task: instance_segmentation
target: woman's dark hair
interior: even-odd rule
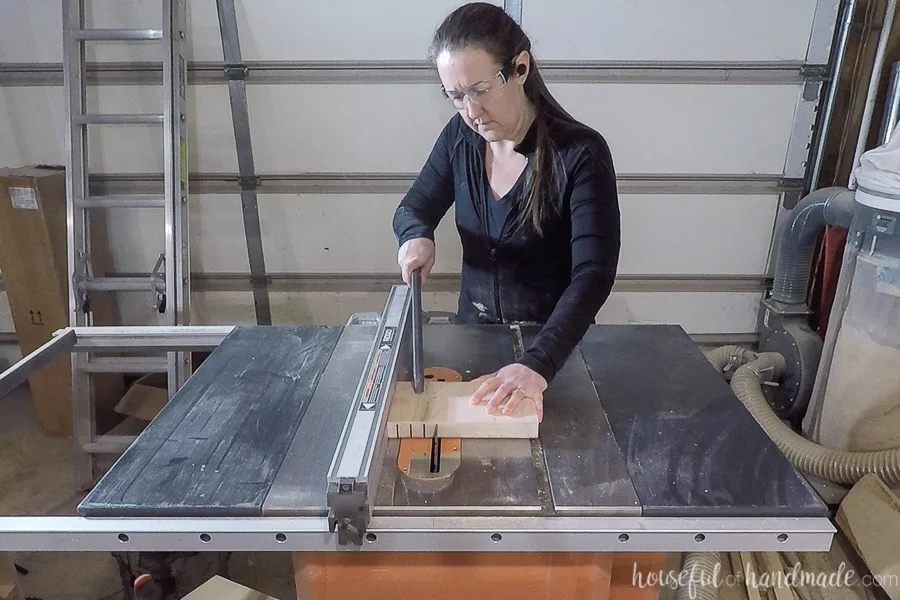
[[[554,98],[545,84],[531,49],[531,41],[516,21],[499,6],[483,2],[474,2],[462,6],[450,13],[436,31],[429,49],[429,58],[434,64],[441,53],[480,48],[495,58],[506,77],[515,72],[515,60],[524,50],[530,54],[530,65],[523,91],[536,108],[536,149],[526,180],[526,192],[524,209],[520,214],[520,226],[530,221],[536,232],[541,235],[542,225],[551,211],[558,210],[557,202],[562,190],[555,189],[557,165],[555,148],[548,131],[549,124],[554,121],[577,122]]]

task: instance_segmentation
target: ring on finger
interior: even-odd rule
[[[532,400],[532,398],[526,394],[524,389],[522,387],[518,387],[511,393],[514,394],[519,393],[521,396],[521,400]]]

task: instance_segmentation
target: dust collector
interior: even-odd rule
[[[862,155],[860,164],[855,171],[856,189],[838,285],[809,406],[802,424],[805,434],[826,447],[854,451],[871,451],[900,447],[900,128],[896,128],[887,143]]]
[[[849,487],[865,475],[873,472],[893,487],[900,487],[900,127],[896,128],[885,144],[863,154],[854,175],[855,189],[835,187],[813,191],[796,206],[780,234],[772,291],[762,301],[760,313],[760,346],[755,350],[734,346],[719,347],[708,354],[710,362],[731,381],[733,391],[779,448],[799,470],[821,481]],[[849,232],[825,340],[810,328],[806,298],[816,246],[826,225],[839,227]]]

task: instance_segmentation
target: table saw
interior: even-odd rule
[[[160,341],[151,328],[67,331],[73,350],[118,346],[200,348],[210,345],[215,349],[78,506],[78,516],[0,518],[0,550],[202,551],[207,550],[343,551],[649,551],[828,550],[835,531],[826,505],[765,434],[684,330],[673,325],[593,325],[544,394],[544,419],[537,439],[462,439],[446,445],[426,432],[416,450],[402,452],[403,441],[384,434],[391,396],[397,386],[413,385],[414,367],[470,380],[515,361],[538,332],[538,326],[427,324],[422,328],[421,366],[412,364],[412,294],[407,286],[394,286],[382,313],[339,326],[238,326],[223,328],[173,328],[172,339]],[[443,471],[451,480],[435,488],[417,485]]]

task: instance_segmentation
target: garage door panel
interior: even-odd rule
[[[523,4],[523,25],[533,40],[537,57],[556,60],[675,61],[788,61],[804,59],[817,0],[765,0],[754,2],[735,0],[623,0],[600,2],[526,0]],[[434,28],[459,2],[444,0],[386,0],[376,3],[353,0],[341,2],[339,11],[328,2],[297,3],[290,0],[269,0],[264,6],[237,0],[235,6],[244,60],[423,60]],[[0,54],[5,62],[60,62],[62,58],[62,36],[45,35],[47,31],[61,31],[61,8],[57,0],[33,0],[11,3],[0,26]],[[90,0],[85,11],[89,27],[157,28],[161,21],[160,2],[121,2],[117,0]],[[187,2],[189,60],[218,61],[223,57],[215,2]],[[88,45],[88,60],[128,62],[159,59],[158,45],[144,43],[92,43]]]
[[[424,163],[439,133],[453,113],[453,109],[440,94],[438,86],[426,85],[315,85],[311,86],[281,86],[277,88],[254,88],[249,91],[251,123],[254,128],[259,168],[264,171],[279,172],[314,171],[417,172]],[[262,110],[274,111],[282,116],[277,125],[272,119],[264,120]]]
[[[751,3],[744,0],[610,0],[602,2],[585,2],[581,0],[531,1],[525,0],[522,12],[523,26],[532,38],[537,57],[554,60],[737,61],[779,61],[804,60],[817,0],[757,0]]]
[[[273,324],[344,324],[352,314],[360,312],[379,312],[384,308],[388,295],[386,291],[374,292],[270,292],[269,298]],[[204,291],[194,290],[191,296],[191,323],[195,325],[244,325],[257,324],[252,292],[234,291]],[[150,326],[164,324],[159,315],[132,301],[127,302],[123,293],[118,303],[125,319],[137,325]],[[458,294],[451,292],[433,292],[423,291],[423,308],[430,311],[437,310],[455,312]]]
[[[0,56],[3,62],[20,62],[24,63],[51,62],[61,63],[63,59],[62,23],[63,19],[61,2],[57,0],[21,0],[4,3],[4,17],[0,22]],[[89,0],[84,3],[85,28],[161,29],[162,24],[162,2],[123,2],[119,0]],[[85,43],[85,56],[87,61],[120,62],[161,61],[163,45],[158,41],[92,42]],[[191,8],[200,3],[187,2],[189,24],[188,31],[193,35],[193,25],[203,30],[203,24],[190,21]],[[218,24],[215,18],[215,2],[210,2],[214,18],[212,24],[218,34]],[[218,60],[222,58],[220,41]]]
[[[401,197],[393,195],[338,195],[306,196],[265,194],[259,197],[260,226],[267,271],[277,273],[375,273],[400,272],[396,262],[397,246],[391,228],[393,212]],[[190,207],[190,235],[192,272],[248,274],[249,266],[240,199],[237,195],[193,195]],[[163,246],[163,216],[161,211],[153,209],[109,209],[108,215],[116,269],[121,272],[148,272]],[[461,252],[451,209],[439,227],[437,234],[438,252],[434,272],[459,273]]]
[[[771,196],[657,195],[623,195],[621,199],[623,240],[619,273],[631,275],[758,275],[764,273],[777,198]],[[396,272],[396,244],[391,228],[392,215],[401,197],[392,195],[313,195],[300,197],[265,196],[259,204],[267,266],[272,272]],[[459,273],[462,255],[452,206],[437,230],[435,273]],[[230,201],[234,221],[240,222],[239,203]],[[204,261],[219,260],[210,255]],[[213,201],[204,196],[203,203]]]
[[[597,316],[596,322],[606,324],[680,324],[690,335],[731,334],[752,334],[756,332],[756,319],[759,302],[759,293],[718,293],[614,292]],[[379,311],[384,308],[387,292],[364,293],[360,292],[325,292],[305,293],[275,292],[270,295],[273,319],[277,323],[322,323],[341,324],[355,312]],[[255,323],[252,294],[243,292],[206,292],[193,294],[192,316],[195,323],[210,324]],[[457,294],[450,292],[432,293],[423,291],[423,308],[427,310],[456,311]],[[143,319],[152,319],[154,315],[150,314]]]
[[[327,2],[298,2],[291,0],[268,0],[263,3],[244,0],[234,0],[243,59],[251,61],[297,60],[424,60],[434,30],[448,13],[461,3],[450,0],[382,0],[376,3],[359,0],[345,0],[338,5]],[[29,0],[12,2],[0,24],[0,56],[4,62],[60,62],[62,58],[62,10],[58,0]],[[162,20],[161,2],[123,2],[119,0],[91,0],[86,3],[86,26],[101,28],[160,28]],[[187,56],[190,61],[221,61],[223,56],[216,2],[187,2]],[[120,62],[160,60],[160,45],[152,43],[92,43],[87,45],[87,61]],[[49,30],[61,35],[46,35]]]
[[[250,86],[247,91],[255,167],[260,173],[293,173],[311,171],[418,171],[440,130],[453,113],[440,96],[437,87],[418,85],[395,86],[387,84],[366,86]],[[237,163],[229,94],[226,86],[195,86],[188,89],[189,168],[193,172],[237,172]],[[141,127],[91,126],[91,170],[106,172],[160,172],[162,168],[161,128]],[[159,89],[130,86],[105,86],[97,90],[97,105],[112,112],[155,104],[161,95]],[[29,94],[24,90],[15,90],[19,105],[26,103]],[[405,102],[418,106],[415,112],[401,107]]]
[[[268,0],[263,11],[254,1],[235,1],[243,57],[249,60],[425,60],[433,32],[448,13],[461,3],[453,0],[382,0],[375,2],[360,0],[347,0],[338,5],[328,2],[297,2],[293,0]],[[206,26],[193,34],[193,59],[202,61],[221,59],[221,43],[218,30],[210,31]],[[194,3],[192,23],[215,23],[217,18],[214,2]]]
[[[799,88],[787,86],[599,85],[559,84],[551,88],[566,108],[576,117],[604,134],[611,146],[618,172],[634,173],[781,173],[789,141]]]
[[[552,88],[569,111],[602,133],[609,141],[619,173],[782,173],[798,90],[792,86],[721,86],[561,84]],[[418,172],[452,111],[435,86],[425,84],[387,85],[308,85],[252,86],[247,89],[256,169],[263,173],[333,172]],[[1,91],[5,115],[1,112],[13,134],[0,141],[8,165],[22,156],[41,162],[63,159],[62,93],[60,88],[8,88]],[[228,92],[225,86],[199,86],[188,89],[190,170],[206,172],[234,172],[237,168]],[[161,172],[163,162],[161,128],[153,126],[103,126],[89,126],[90,170],[97,172]],[[103,112],[156,112],[161,105],[160,89],[132,86],[107,86],[92,92],[92,106]]]
[[[105,209],[112,262],[111,268],[114,272],[127,273],[150,273],[159,255],[165,251],[165,223],[163,210],[151,208],[129,209],[114,208],[116,209]],[[196,227],[197,220],[192,216],[190,236],[192,253],[199,235],[203,229]]]
[[[379,312],[384,308],[389,292],[270,292],[270,304],[273,324],[300,324],[307,323],[340,325],[345,323],[352,314],[362,312]],[[194,323],[211,324],[255,324],[252,293],[242,292],[195,292],[192,296],[192,319]],[[430,311],[456,311],[458,294],[449,292],[422,292],[423,308]]]
[[[764,274],[778,201],[778,196],[676,195],[623,195],[621,200],[622,230],[620,273],[654,275],[678,274],[757,275]]]
[[[553,88],[562,102],[578,117],[602,133],[610,143],[619,173],[778,173],[782,172],[797,95],[796,87],[631,85],[560,85]],[[442,127],[453,113],[431,85],[372,85],[364,86],[318,85],[251,88],[249,94],[251,121],[257,165],[262,172],[331,171],[415,172],[420,169]],[[222,145],[223,133],[231,130],[228,114],[212,108],[228,101],[223,89],[197,88],[198,167],[204,170],[216,170],[232,152]],[[343,135],[342,131],[353,131],[352,139]]]
[[[629,85],[560,85],[553,88],[562,102],[578,117],[605,135],[611,146],[619,173],[781,173],[797,96],[796,87]],[[453,113],[431,85],[318,85],[301,87],[250,88],[249,99],[255,151],[260,171],[267,172],[333,171],[418,172],[441,129]],[[219,164],[223,147],[205,141],[206,132],[229,130],[228,114],[204,109],[198,116],[199,164],[203,169]],[[223,94],[204,87],[197,90],[198,107],[223,102]],[[350,140],[341,131],[354,132]]]
[[[62,61],[61,11],[61,3],[56,0],[25,0],[12,2],[4,2],[2,6],[3,16],[0,20],[0,62],[58,62]],[[59,35],[48,35],[47,32],[59,32]]]
[[[61,87],[21,88],[0,88],[0,165],[9,166],[28,164],[65,164],[65,137],[63,93]]]
[[[393,195],[336,195],[312,196],[292,197],[278,196],[264,199],[260,206],[261,223],[267,264],[273,272],[298,272],[321,273],[337,272],[356,273],[399,273],[397,262],[397,245],[392,230],[392,216],[401,197]],[[459,273],[461,253],[454,220],[454,212],[451,208],[439,226],[436,235],[436,262],[433,272]]]
[[[670,293],[664,292],[614,292],[597,316],[597,323],[628,324],[679,324],[690,334],[755,334],[759,293],[701,292]],[[388,296],[386,292],[272,292],[270,298],[274,323],[302,323],[341,324],[355,312],[381,311]],[[194,325],[227,325],[256,323],[252,292],[195,291],[192,295],[191,320]],[[162,317],[150,310],[152,299],[150,294],[133,294],[119,294],[118,302],[125,321],[139,325],[163,325]],[[423,292],[423,307],[427,310],[456,311],[457,294],[452,292]],[[0,331],[12,331],[11,319],[6,314],[0,321]],[[0,313],[8,312],[5,292],[0,294]]]
[[[6,165],[29,164],[65,164],[67,160],[65,141],[66,120],[63,87],[0,87],[0,130],[9,134],[0,136],[0,163]],[[90,125],[87,129],[89,170],[93,173],[161,173],[163,169],[163,128],[158,125]],[[86,110],[90,113],[122,113],[159,114],[162,109],[162,90],[157,87],[124,86],[114,87],[88,88]],[[224,144],[232,153],[222,152],[217,171],[237,169],[234,138],[229,120],[229,129],[205,132],[203,137],[211,144]],[[198,148],[197,120],[188,118],[189,166],[194,171]],[[189,113],[197,113],[197,107],[189,87],[188,99]],[[222,103],[228,108],[227,91]]]
[[[690,334],[744,334],[756,332],[758,308],[761,294],[753,292],[626,292],[613,293],[598,315],[597,323],[656,324],[679,324]]]
[[[725,276],[751,276],[764,274],[777,201],[773,196],[661,195],[623,195],[621,199],[623,239],[619,273],[630,276],[704,275]],[[276,273],[393,273],[397,271],[396,257],[397,247],[391,227],[392,215],[401,195],[265,195],[259,197],[260,224],[267,270]],[[191,226],[192,270],[196,272],[247,274],[249,269],[239,195],[194,195],[190,210]],[[162,212],[154,209],[127,210],[108,210],[117,271],[144,272],[149,270],[164,244]],[[438,228],[435,273],[459,273],[462,255],[452,207]]]

